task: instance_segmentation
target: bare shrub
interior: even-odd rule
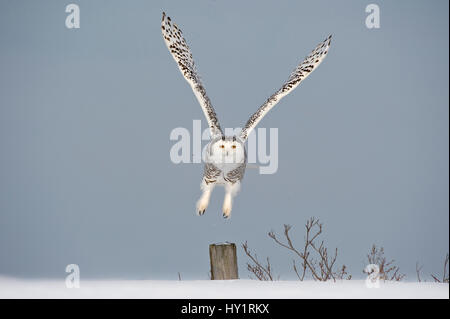
[[[432,278],[436,281],[434,282],[445,283],[449,283],[449,274],[448,270],[449,262],[449,255],[447,252],[447,254],[444,261],[444,265],[443,274],[441,279],[438,279],[438,276],[436,275],[431,274]]]
[[[341,279],[351,279],[351,275],[347,273],[345,264],[339,270],[335,270],[335,265],[338,253],[338,249],[336,248],[333,253],[329,254],[328,248],[324,246],[324,242],[322,240],[319,245],[316,240],[322,232],[322,225],[317,218],[312,217],[305,223],[306,232],[304,245],[303,245],[301,250],[297,249],[292,242],[289,232],[291,229],[291,225],[284,225],[284,232],[285,242],[281,241],[272,230],[268,235],[279,245],[291,251],[300,258],[301,262],[300,264],[301,268],[299,270],[294,259],[293,264],[293,268],[299,280],[303,281],[308,272],[309,272],[314,280],[323,281]]]
[[[246,255],[248,256],[251,261],[251,263],[247,263],[247,268],[250,273],[257,279],[263,281],[272,281],[274,280],[274,276],[272,272],[272,268],[270,262],[269,257],[266,257],[266,265],[263,265],[258,259],[256,254],[253,255],[249,250],[247,242],[245,242],[242,246]]]
[[[369,264],[375,264],[379,266],[379,278],[383,280],[400,281],[406,276],[400,273],[400,268],[394,264],[395,260],[388,261],[384,255],[384,248],[382,247],[378,248],[374,243],[367,257]]]
[[[423,267],[424,266],[420,266],[418,262],[416,262],[416,272],[417,280],[418,282],[422,282],[421,275],[421,271]]]
[[[346,265],[338,267],[336,263],[338,252],[337,248],[330,253],[323,241],[318,241],[323,229],[323,225],[316,217],[311,217],[305,224],[306,231],[303,245],[299,248],[295,247],[292,241],[290,233],[292,226],[284,224],[283,240],[272,231],[267,234],[276,244],[289,250],[297,257],[293,259],[292,264],[293,270],[300,281],[304,281],[307,276],[317,281],[338,280],[349,280],[353,277],[348,273]],[[395,260],[388,260],[385,256],[384,247],[378,247],[374,244],[367,255],[367,260],[369,264],[377,264],[379,271],[379,277],[381,280],[400,281],[405,278],[405,274],[401,273],[399,267],[395,264]],[[269,257],[266,258],[264,263],[260,262],[256,254],[252,254],[246,241],[242,246],[246,255],[251,260],[247,264],[247,269],[254,278],[264,281],[268,281],[279,280],[279,275],[275,280]],[[444,267],[442,276],[430,274],[435,282],[444,283],[449,283],[449,254],[447,253],[444,262]],[[416,274],[418,282],[426,281],[421,277],[422,267],[417,261],[416,266]]]

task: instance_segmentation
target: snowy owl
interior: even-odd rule
[[[297,87],[312,71],[316,69],[327,55],[331,41],[331,35],[322,42],[299,64],[279,90],[269,97],[261,107],[251,116],[238,136],[224,136],[214,109],[198,74],[190,49],[179,27],[163,12],[161,27],[163,36],[168,49],[172,55],[185,79],[190,85],[203,111],[209,125],[211,140],[206,148],[204,172],[201,184],[202,195],[197,203],[196,210],[199,215],[203,215],[209,203],[211,192],[216,185],[223,185],[225,189],[225,195],[223,205],[223,218],[229,218],[231,213],[233,198],[237,193],[245,171],[247,159],[245,142],[249,134],[267,113],[285,96]]]

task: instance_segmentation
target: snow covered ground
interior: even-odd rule
[[[196,281],[121,280],[81,280],[79,288],[66,288],[64,280],[26,280],[0,277],[0,298],[179,298],[183,299],[188,298],[192,299],[201,298],[241,298],[245,299],[262,298],[387,298],[449,298],[449,285],[429,282],[422,283],[400,282],[381,283],[380,288],[367,288],[364,280],[356,280],[324,283],[311,281],[300,282],[296,281],[286,281],[264,282],[251,280],[213,281],[204,280]]]

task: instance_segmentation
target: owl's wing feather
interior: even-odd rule
[[[174,22],[163,12],[161,27],[164,40],[171,54],[178,65],[180,71],[190,85],[197,99],[201,106],[207,120],[211,133],[211,137],[223,135],[219,122],[213,107],[204,87],[196,70],[196,66],[193,59],[189,46],[187,44],[182,32]]]
[[[250,118],[242,130],[240,135],[241,139],[246,140],[249,134],[269,111],[285,96],[291,92],[307,77],[316,69],[327,55],[331,42],[331,34],[311,52],[296,68],[291,74],[287,81],[283,85],[282,87],[271,96],[266,101]]]

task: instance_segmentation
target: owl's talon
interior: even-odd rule
[[[200,216],[204,215],[205,211],[205,208],[204,210],[199,210],[198,212],[199,217]]]
[[[202,216],[205,212],[207,208],[209,201],[209,195],[205,196],[202,196],[197,203],[197,211],[199,216]]]
[[[229,219],[231,214],[231,210],[224,210],[223,213],[223,218],[225,219]]]

